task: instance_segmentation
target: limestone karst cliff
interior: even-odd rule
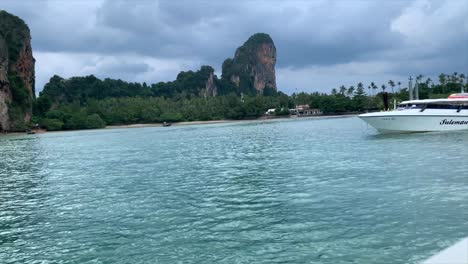
[[[261,93],[266,89],[277,90],[275,73],[276,57],[276,48],[273,41],[269,35],[264,33],[257,33],[252,36],[240,47],[236,50],[234,58],[230,58],[225,60],[222,67],[222,79],[230,81],[242,92],[254,92]]]
[[[217,89],[216,82],[217,78],[215,74],[214,73],[214,69],[210,67],[209,66],[208,72],[208,76],[205,83],[205,86],[202,90],[202,96],[216,96],[217,94]]]
[[[0,11],[0,131],[19,130],[24,130],[30,122],[32,117],[32,104],[35,97],[35,73],[34,68],[35,60],[32,54],[31,41],[31,37],[29,29],[23,20],[18,17],[4,11]]]

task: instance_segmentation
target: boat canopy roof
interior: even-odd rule
[[[452,99],[457,99],[464,98],[468,98],[468,93],[457,93],[449,95],[449,97],[447,98]]]
[[[400,104],[468,104],[468,98],[460,98],[456,99],[434,99],[414,100],[410,100],[401,102]]]

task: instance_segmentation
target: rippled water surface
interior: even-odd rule
[[[123,129],[53,133],[41,135],[0,137],[0,263],[331,263],[417,263],[443,248],[468,235],[468,133],[429,133],[386,136],[377,134],[356,118],[339,119],[259,122],[160,128]]]

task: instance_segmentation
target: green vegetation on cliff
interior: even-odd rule
[[[214,73],[214,69],[209,66],[202,66],[201,69],[195,72],[191,71],[183,72],[179,73],[176,80],[171,82],[161,82],[151,85],[127,82],[108,78],[101,80],[92,75],[84,77],[73,77],[68,80],[56,75],[51,78],[49,82],[45,85],[44,90],[39,94],[42,98],[46,97],[53,102],[58,103],[67,103],[78,101],[85,104],[89,99],[98,99],[128,97],[137,97],[135,96],[147,97],[186,98],[202,96],[208,79]],[[219,81],[213,76],[215,83]]]
[[[29,41],[30,35],[29,28],[22,19],[6,12],[2,10],[0,13],[0,35],[5,41],[7,48],[9,65],[8,70],[8,77],[9,85],[12,95],[12,106],[18,108],[17,111],[26,111],[32,102],[32,100],[22,79],[18,75],[18,73],[13,71],[12,69],[18,59],[25,42]],[[13,120],[19,119],[13,116]]]
[[[0,11],[0,41],[2,44],[0,50],[0,58],[9,58],[0,65],[0,74],[2,86],[7,92],[0,94],[0,108],[3,108],[7,108],[8,116],[3,116],[1,122],[3,125],[0,130],[22,130],[26,129],[32,114],[32,105],[34,98],[34,60],[30,45],[30,35],[29,28],[22,19],[4,11]],[[0,109],[0,112],[5,110]]]
[[[0,34],[4,39],[6,41],[9,53],[9,60],[14,63],[17,59],[23,46],[24,41],[29,38],[30,34],[29,29],[25,22],[20,18],[5,11],[1,10],[0,13]]]
[[[213,77],[214,84],[212,85],[217,86],[218,82],[217,78],[214,74],[214,69],[210,66],[202,66],[199,71],[193,72],[195,71],[180,72],[177,76],[176,80],[171,82],[160,82],[150,87],[150,95],[154,96],[175,97],[173,96],[185,97],[202,96],[205,89],[207,89],[207,82],[211,74]],[[216,87],[211,87],[212,89],[216,90]]]

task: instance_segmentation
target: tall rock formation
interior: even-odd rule
[[[35,60],[32,54],[30,30],[23,20],[18,17],[4,11],[0,11],[0,131],[17,130],[24,130],[31,120],[32,114],[32,104],[35,97],[35,73],[34,68]]]
[[[276,59],[276,48],[272,39],[268,34],[258,33],[252,36],[240,47],[236,51],[233,59],[230,58],[225,60],[222,67],[222,79],[226,81],[226,80],[234,84],[240,92],[255,93],[263,93],[265,89],[277,90],[275,71]]]
[[[206,70],[208,71],[208,76],[205,83],[205,86],[201,91],[202,96],[206,97],[210,96],[211,97],[217,96],[216,76],[214,73],[214,69],[210,67]]]

